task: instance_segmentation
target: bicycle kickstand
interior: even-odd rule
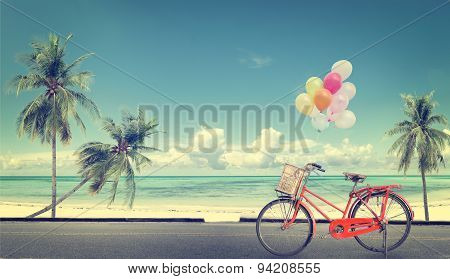
[[[384,224],[383,235],[383,243],[385,259],[389,258],[388,257],[387,240],[387,226],[388,225]]]

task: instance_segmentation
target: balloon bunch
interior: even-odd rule
[[[295,101],[296,108],[299,112],[311,117],[311,121],[312,125],[317,131],[321,132],[328,128],[330,122],[334,122],[336,127],[344,129],[352,127],[356,123],[356,118],[353,112],[347,109],[349,102],[356,94],[356,89],[353,83],[349,82],[342,82],[352,74],[352,64],[346,60],[341,60],[333,64],[331,71],[324,77],[323,81],[317,77],[312,77],[307,80],[306,85],[306,93],[302,93],[298,95]]]

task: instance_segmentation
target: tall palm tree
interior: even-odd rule
[[[82,90],[89,90],[89,83],[93,74],[86,71],[74,72],[75,67],[92,54],[87,54],[80,57],[69,64],[65,64],[64,57],[68,43],[72,35],[67,36],[63,41],[56,34],[50,34],[47,42],[31,42],[32,52],[21,57],[22,62],[28,67],[28,73],[24,75],[17,75],[11,83],[15,87],[17,96],[23,91],[43,88],[44,92],[40,94],[23,109],[17,120],[17,129],[19,137],[25,134],[32,139],[39,138],[42,143],[46,142],[51,144],[52,148],[52,218],[56,217],[56,149],[57,135],[63,144],[69,144],[72,137],[68,118],[74,119],[84,132],[85,126],[77,111],[78,104],[87,110],[96,117],[100,117],[96,104],[83,94],[73,88],[77,87]]]
[[[443,151],[450,142],[450,136],[441,130],[432,128],[432,124],[440,124],[447,125],[447,118],[443,115],[433,115],[433,110],[437,104],[432,101],[433,92],[420,97],[409,95],[401,95],[405,103],[404,112],[409,119],[396,123],[394,127],[385,133],[390,136],[399,135],[401,136],[394,142],[389,150],[390,153],[395,153],[400,159],[398,171],[403,171],[405,175],[413,159],[416,155],[418,159],[418,168],[422,176],[423,192],[423,199],[426,221],[429,221],[428,205],[426,183],[426,174],[438,170],[441,164],[445,166]]]
[[[123,114],[121,125],[116,125],[114,121],[108,118],[104,119],[104,124],[103,128],[114,141],[114,143],[90,142],[83,145],[75,152],[78,157],[79,172],[82,177],[82,181],[74,188],[61,197],[55,204],[59,204],[79,189],[88,182],[90,182],[90,192],[94,194],[99,193],[106,183],[111,183],[111,194],[109,204],[113,203],[115,199],[120,178],[124,174],[127,194],[126,198],[129,206],[132,207],[135,196],[136,184],[134,179],[135,175],[135,170],[139,172],[142,165],[151,165],[151,160],[142,153],[158,150],[156,148],[145,146],[144,140],[154,134],[159,132],[154,130],[158,124],[155,119],[145,123],[143,112],[141,110],[137,117],[128,113]],[[29,216],[29,218],[37,216],[49,210],[52,207],[49,206]]]

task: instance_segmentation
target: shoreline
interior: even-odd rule
[[[249,219],[256,218],[261,208],[230,206],[231,207],[219,206],[177,205],[159,205],[147,207],[135,207],[131,210],[126,207],[115,206],[107,207],[105,205],[94,207],[89,204],[82,205],[66,204],[62,204],[57,207],[57,217],[62,218],[121,218],[125,219],[129,218],[170,219],[203,219],[207,222],[239,222],[240,218]],[[6,202],[0,201],[0,218],[23,218],[33,213],[48,204],[30,203]],[[450,221],[450,204],[449,200],[429,202],[429,208],[431,221]],[[414,213],[414,221],[424,221],[424,214],[421,202],[412,202],[411,206]],[[324,210],[330,218],[341,218],[342,214],[332,209],[327,208]],[[322,220],[322,216],[313,210],[314,217]],[[38,217],[50,217],[50,210]],[[346,206],[338,204],[340,207]]]

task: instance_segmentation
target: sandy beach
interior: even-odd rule
[[[106,207],[104,204],[93,208],[93,205],[84,205],[62,204],[58,206],[57,216],[67,218],[204,218],[206,222],[238,222],[241,217],[248,218],[256,218],[261,208],[239,207],[226,207],[170,205],[147,207],[135,207],[132,209],[122,206],[114,206]],[[24,217],[36,211],[45,206],[44,204],[26,203],[0,202],[0,216],[5,217]],[[446,200],[444,201],[434,201],[429,204],[430,217],[432,221],[450,221],[450,202]],[[424,220],[424,215],[422,203],[411,203],[415,216],[414,220]],[[325,212],[332,218],[340,218],[342,213],[326,208]],[[313,212],[315,218],[322,219],[319,213]],[[40,216],[41,217],[50,217],[50,211]],[[344,208],[345,204],[338,204],[338,206]]]

